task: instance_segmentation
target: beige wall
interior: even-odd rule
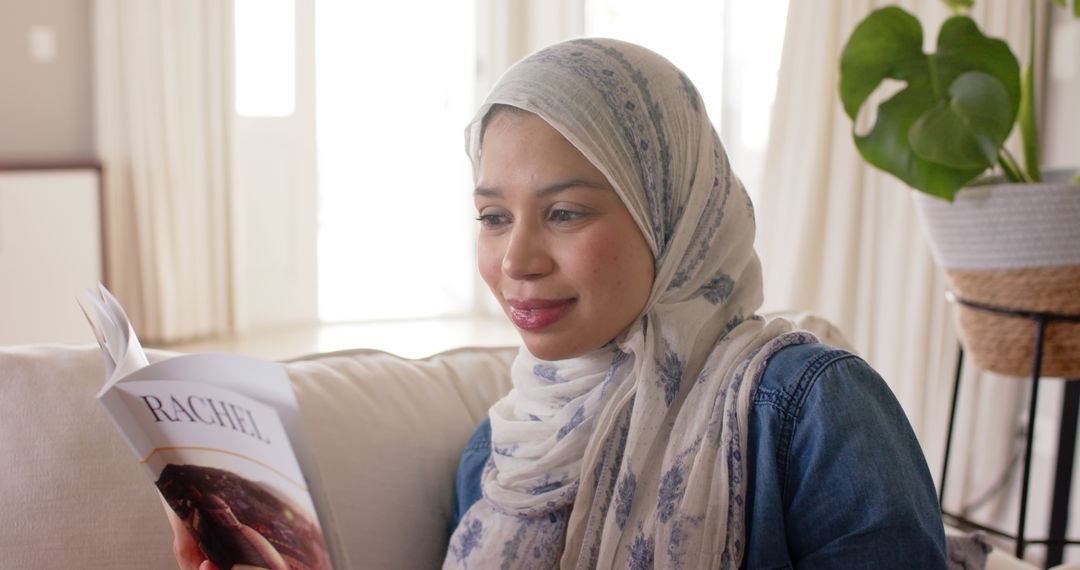
[[[27,161],[78,161],[94,158],[92,63],[92,0],[0,0],[0,128],[0,163]],[[32,26],[46,26],[54,30],[57,46],[56,58],[50,63],[36,63],[31,60],[28,47],[28,32]]]

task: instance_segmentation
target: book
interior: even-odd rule
[[[326,540],[333,523],[315,507],[317,501],[325,505],[325,498],[313,496],[309,482],[316,478],[314,461],[304,437],[298,403],[283,365],[238,355],[209,353],[180,355],[151,364],[120,304],[102,285],[79,302],[101,348],[106,363],[106,381],[96,397],[138,459],[144,465],[165,503],[183,523],[206,556],[220,569],[321,570],[346,567],[343,548]]]

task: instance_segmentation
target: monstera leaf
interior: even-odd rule
[[[937,38],[937,53],[923,53],[923,29],[916,18],[898,7],[886,7],[872,13],[855,29],[842,53],[840,92],[846,114],[854,120],[877,88],[888,78],[905,83],[903,88],[878,106],[874,124],[866,134],[852,132],[859,152],[870,164],[892,174],[916,189],[951,201],[957,190],[994,165],[1017,116],[1021,95],[1019,63],[1006,43],[984,36],[970,17],[954,16],[944,23]]]

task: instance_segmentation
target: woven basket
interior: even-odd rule
[[[1006,270],[945,270],[951,289],[959,298],[972,302],[1015,310],[1080,315],[1080,265],[1071,266]],[[957,312],[961,341],[977,366],[1000,373],[1026,377],[1032,374],[1037,322],[1030,318],[998,314],[959,305]],[[1044,346],[1041,372],[1044,377],[1080,378],[1080,323],[1062,322],[1048,322],[1044,334]]]
[[[1080,185],[1065,183],[1067,173],[1048,173],[1049,184],[1002,184],[974,187],[961,191],[952,204],[920,194],[917,198],[922,219],[936,259],[945,270],[953,294],[965,301],[1011,310],[1080,316]],[[1033,367],[1037,322],[1031,318],[998,314],[957,304],[956,315],[964,350],[979,368],[1013,376],[1030,377]],[[1080,378],[1080,323],[1050,321],[1045,330],[1041,375],[1050,377]]]

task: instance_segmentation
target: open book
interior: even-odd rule
[[[315,464],[304,438],[297,402],[288,377],[282,365],[231,354],[189,354],[150,364],[121,306],[103,286],[81,303],[106,361],[106,382],[97,396],[139,461],[146,466],[162,497],[187,527],[206,556],[221,569],[316,570],[347,567],[339,543],[329,549],[325,529],[332,528],[325,515],[320,519],[315,505],[321,497],[313,497],[308,481],[315,480]]]

